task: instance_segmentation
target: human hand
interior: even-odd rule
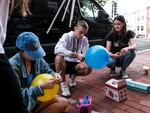
[[[53,74],[55,78],[57,81],[56,83],[60,83],[62,80],[62,78],[60,74],[62,72],[57,73]]]
[[[52,89],[57,82],[56,78],[54,77],[52,78],[51,78],[44,83],[39,86],[43,89]]]
[[[119,52],[121,56],[122,56],[128,53],[128,51],[129,51],[127,47],[124,48],[120,50],[122,51]]]
[[[113,57],[117,58],[121,57],[120,52],[118,52],[114,54]]]
[[[79,53],[78,52],[77,57],[80,61],[83,61],[84,59],[84,55]]]

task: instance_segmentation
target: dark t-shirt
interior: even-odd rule
[[[112,33],[112,32],[107,35],[106,37],[106,41],[108,41],[112,42],[111,52],[113,53],[120,52],[120,51],[122,48],[130,46],[128,44],[128,43],[130,39],[130,38],[134,38],[135,35],[133,31],[129,30],[128,29],[126,36],[127,37],[121,38],[123,37],[117,34]]]

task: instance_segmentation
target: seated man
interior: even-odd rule
[[[62,95],[66,97],[71,95],[67,84],[65,79],[65,75],[68,74],[70,74],[70,79],[69,83],[70,87],[72,87],[76,86],[75,78],[76,76],[80,76],[89,75],[87,74],[91,73],[92,69],[88,67],[86,63],[84,61],[84,55],[89,46],[88,40],[86,36],[85,38],[85,34],[87,33],[88,29],[89,28],[87,23],[85,21],[81,20],[80,21],[79,20],[74,28],[74,31],[71,31],[67,33],[64,33],[58,42],[55,47],[55,55],[56,53],[55,62],[55,67],[57,72],[61,72],[62,80],[61,86],[62,90]]]
[[[9,59],[10,62],[17,76],[19,82],[22,89],[22,93],[24,98],[24,101],[29,111],[36,113],[36,112],[41,113],[60,113],[66,109],[68,105],[68,101],[64,98],[62,97],[56,96],[52,99],[50,101],[44,102],[38,102],[37,99],[38,96],[42,96],[44,92],[43,91],[44,89],[48,89],[53,87],[55,84],[59,82],[59,77],[60,75],[54,72],[53,71],[45,61],[42,57],[46,56],[45,55],[45,52],[41,45],[37,36],[31,32],[22,32],[18,37],[16,41],[16,45],[21,51],[19,52]],[[58,78],[58,80],[51,79],[46,82],[46,83],[36,86],[31,86],[31,84],[36,75],[40,74],[42,73],[49,73]]]

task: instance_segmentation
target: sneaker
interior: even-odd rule
[[[114,72],[116,71],[111,69],[110,72],[109,76],[112,77],[114,77],[116,73]]]
[[[75,76],[73,75],[70,76],[69,85],[71,87],[75,87],[77,84],[75,80]]]
[[[124,79],[128,78],[128,76],[124,71],[120,71],[120,76],[123,80]]]
[[[71,94],[69,90],[69,88],[66,82],[62,82],[61,84],[62,96],[67,97],[71,96]]]
[[[92,110],[91,113],[100,113],[94,110]]]

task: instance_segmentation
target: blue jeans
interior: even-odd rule
[[[111,70],[115,70],[115,67],[121,67],[121,71],[126,71],[126,69],[131,63],[134,59],[136,55],[135,52],[136,51],[131,50],[133,51],[130,51],[126,54],[122,56],[119,58],[112,58],[111,56],[109,63],[108,61],[107,68],[108,66]]]

